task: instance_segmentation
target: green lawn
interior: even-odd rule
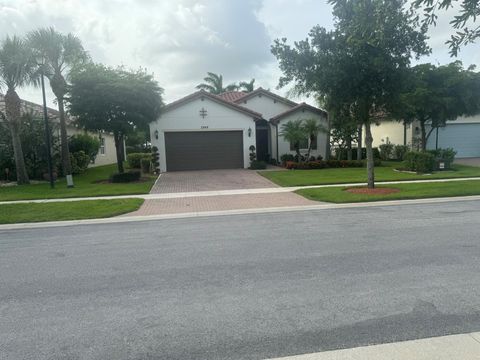
[[[330,169],[308,170],[266,171],[258,172],[263,176],[275,183],[281,186],[302,186],[332,184],[353,183],[362,183],[367,181],[366,168],[334,168]],[[455,165],[454,170],[450,171],[437,172],[430,175],[422,175],[399,172],[393,170],[401,164],[397,162],[385,162],[382,167],[375,167],[375,173],[376,181],[392,181],[421,180],[449,178],[474,177],[480,177],[480,167],[476,167],[461,165]]]
[[[0,224],[6,224],[32,222],[74,220],[112,217],[137,210],[143,203],[144,199],[116,199],[114,200],[89,200],[66,202],[12,204],[0,205]]]
[[[311,200],[336,203],[348,203],[389,200],[412,199],[463,196],[480,195],[480,180],[469,180],[467,181],[462,181],[438,183],[429,183],[401,184],[377,186],[378,187],[385,187],[398,189],[400,192],[384,195],[353,194],[345,191],[346,187],[336,187],[312,189],[304,189],[297,191],[297,193]]]
[[[149,192],[155,180],[154,176],[149,177],[147,181],[132,183],[97,183],[97,181],[108,180],[111,174],[116,173],[116,165],[108,165],[88,169],[84,174],[74,176],[75,187],[70,189],[66,187],[66,183],[64,179],[58,180],[55,185],[55,189],[51,190],[48,183],[29,185],[6,187],[0,187],[0,201],[61,198],[119,195],[144,194]]]

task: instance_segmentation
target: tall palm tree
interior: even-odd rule
[[[0,121],[6,121],[11,134],[14,153],[17,181],[19,185],[29,183],[29,179],[25,164],[22,146],[20,138],[21,114],[21,100],[16,91],[17,88],[33,83],[33,76],[35,69],[35,64],[28,46],[25,41],[16,36],[8,37],[0,45],[0,85],[4,85],[7,90],[4,97],[5,103],[5,113],[0,113],[1,117]]]
[[[239,89],[244,92],[249,93],[254,91],[254,87],[255,79],[253,79],[248,82],[243,81],[239,83]]]
[[[56,98],[58,105],[60,126],[61,142],[61,151],[63,172],[67,177],[67,182],[70,186],[73,185],[71,178],[72,171],[68,146],[68,140],[66,126],[66,121],[64,104],[66,95],[68,91],[68,86],[66,78],[73,67],[87,61],[89,56],[84,49],[79,38],[70,33],[65,35],[51,28],[43,28],[30,32],[27,36],[28,41],[36,56],[43,63],[42,70],[44,74],[49,80],[51,88]]]
[[[238,90],[238,84],[231,84],[224,87],[223,84],[223,75],[217,74],[211,72],[207,72],[207,77],[203,78],[205,82],[200,84],[195,88],[207,91],[213,94],[221,94],[228,91],[233,91]]]
[[[315,119],[313,118],[309,118],[311,119],[305,119],[303,122],[302,129],[303,127],[303,132],[307,137],[309,140],[308,150],[307,155],[307,161],[310,157],[310,154],[314,143],[317,139],[319,133],[322,132],[328,132],[326,128]]]

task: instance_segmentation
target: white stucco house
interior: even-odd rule
[[[173,171],[236,168],[248,168],[250,164],[249,155],[251,145],[256,149],[257,159],[267,161],[271,158],[279,160],[280,156],[288,153],[295,154],[293,147],[280,136],[282,124],[292,120],[313,118],[326,127],[327,123],[327,113],[323,110],[304,103],[297,103],[264,89],[260,88],[249,93],[235,91],[216,95],[200,90],[165,106],[160,117],[150,123],[151,143],[159,149],[160,172]],[[326,156],[328,137],[326,133],[319,133],[315,142],[312,146],[312,156]],[[307,138],[304,147],[308,146]]]
[[[446,148],[452,148],[457,151],[457,158],[467,158],[480,157],[480,115],[466,117],[461,117],[452,121],[447,121],[446,126],[433,130],[427,142],[427,149]],[[372,133],[374,141],[373,146],[378,146],[384,143],[400,144],[415,147],[421,137],[420,126],[417,122],[405,125],[401,122],[385,120],[372,127]],[[429,126],[426,130],[429,131]]]
[[[86,131],[76,126],[71,118],[67,116],[67,134],[69,137],[76,134],[87,133],[91,136],[99,138],[100,146],[96,157],[88,167],[94,167],[103,165],[116,164],[116,150],[113,135],[109,133],[97,131],[98,132],[90,131]],[[22,99],[21,102],[21,109],[22,113],[32,113],[36,119],[43,122],[43,105],[38,104]],[[57,139],[58,143],[60,140],[59,113],[57,109],[47,108],[48,112],[48,118],[52,123],[57,125],[53,134]],[[0,111],[4,111],[5,106],[4,95],[0,93]]]

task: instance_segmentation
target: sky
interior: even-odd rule
[[[274,39],[286,37],[290,43],[306,38],[309,31],[316,24],[330,29],[333,25],[330,5],[324,0],[0,0],[0,38],[9,35],[22,35],[39,27],[53,27],[64,33],[72,32],[78,36],[94,61],[113,66],[122,65],[134,69],[141,67],[154,74],[155,78],[164,90],[164,99],[167,103],[192,93],[208,71],[223,74],[226,84],[256,78],[255,84],[272,90],[284,96],[289,88],[276,89],[281,74],[277,61],[269,51]],[[429,43],[433,50],[430,56],[418,61],[444,64],[452,61],[445,43],[452,31],[448,23],[456,10],[441,14],[437,27],[431,30]],[[480,55],[477,44],[473,44],[463,49],[458,58],[467,66],[471,64],[480,65]],[[38,103],[42,102],[40,89],[25,88],[19,90],[20,97]],[[49,90],[48,99],[52,105],[53,96]]]

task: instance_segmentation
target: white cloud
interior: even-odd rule
[[[319,24],[328,28],[332,27],[331,7],[326,1],[308,0],[102,0],[0,0],[0,34],[23,34],[38,27],[53,26],[63,32],[73,32],[79,37],[95,61],[113,65],[125,65],[132,68],[145,67],[154,74],[161,86],[165,88],[166,101],[170,101],[190,93],[208,71],[224,74],[225,82],[231,82],[256,78],[259,86],[275,89],[280,73],[276,61],[269,51],[274,38],[287,37],[291,42],[305,38],[312,27]],[[431,43],[434,51],[431,57],[421,61],[437,61],[442,63],[451,62],[445,42],[451,30],[446,15],[441,17],[438,27],[431,31]],[[465,64],[480,63],[475,46],[471,46],[460,53]],[[38,102],[42,99],[38,89],[23,89],[20,95],[30,100]]]

